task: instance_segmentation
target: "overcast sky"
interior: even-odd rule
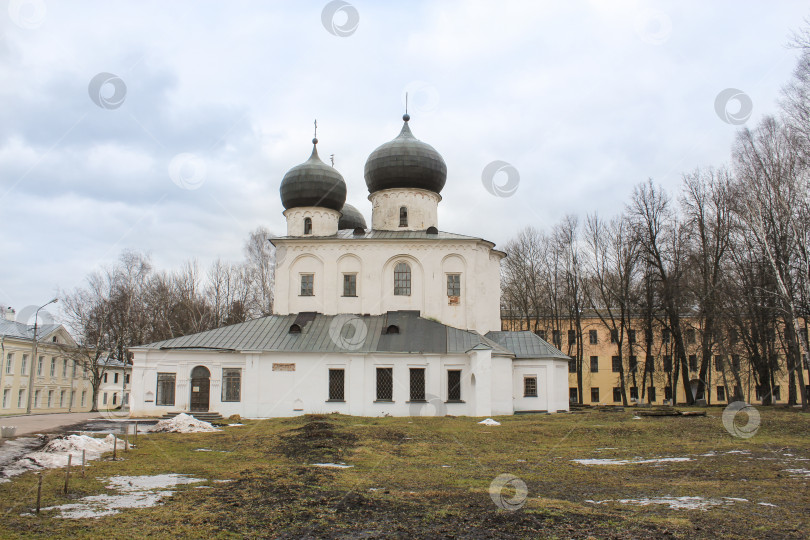
[[[21,309],[81,285],[87,273],[112,262],[126,248],[149,253],[158,268],[171,268],[192,257],[205,267],[216,258],[238,261],[249,232],[262,224],[278,235],[286,232],[278,190],[284,172],[308,158],[314,118],[318,120],[319,153],[326,162],[331,153],[348,186],[348,200],[371,221],[362,167],[373,149],[399,134],[405,91],[409,91],[412,133],[435,147],[447,162],[448,176],[439,213],[439,229],[490,239],[501,246],[527,224],[547,229],[567,213],[612,215],[622,209],[634,186],[650,177],[675,191],[683,173],[696,167],[727,164],[735,130],[776,111],[780,88],[789,78],[798,55],[785,44],[810,11],[806,1],[563,2],[383,1],[324,2],[101,1],[5,0],[0,17],[0,278],[0,303]],[[512,165],[494,177],[496,197],[485,188],[482,174],[493,160]],[[718,114],[716,99],[727,88],[742,93]]]

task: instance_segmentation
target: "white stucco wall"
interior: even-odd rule
[[[329,236],[337,234],[339,220],[341,213],[332,209],[317,207],[299,207],[286,210],[283,214],[287,220],[287,236],[304,236],[304,222],[306,218],[310,218],[312,222],[312,231],[311,236]]]
[[[500,260],[504,256],[489,243],[478,239],[417,240],[297,238],[293,239],[276,239],[277,253],[274,312],[281,315],[311,310],[325,314],[351,313],[380,314],[394,310],[419,310],[424,317],[430,317],[455,328],[475,330],[483,334],[492,330],[500,330]],[[394,296],[394,268],[400,262],[407,262],[412,269],[411,296]],[[461,296],[457,305],[452,305],[447,295],[447,273],[461,273]],[[343,297],[343,273],[357,273],[357,298]],[[315,273],[315,296],[300,296],[300,276],[305,273]]]
[[[442,200],[440,195],[429,190],[396,188],[384,190],[373,193],[368,197],[372,205],[372,229],[377,230],[402,231],[423,231],[432,226],[438,228],[438,203]],[[407,210],[407,226],[400,226],[400,210],[404,206]]]

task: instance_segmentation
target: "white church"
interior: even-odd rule
[[[407,113],[399,136],[375,149],[366,161],[364,175],[372,205],[371,228],[355,207],[345,204],[347,189],[342,174],[319,159],[315,138],[310,159],[286,172],[279,190],[287,223],[287,235],[270,239],[276,249],[275,296],[274,315],[226,327],[133,348],[134,360],[130,409],[132,416],[159,416],[175,412],[210,412],[254,418],[284,417],[310,413],[338,413],[362,416],[402,416],[447,415],[490,416],[529,412],[568,411],[568,357],[531,332],[500,332],[500,261],[506,255],[487,240],[438,230],[438,207],[448,171],[441,155],[431,146],[413,137]]]

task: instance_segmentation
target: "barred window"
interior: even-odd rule
[[[376,372],[377,380],[377,401],[393,401],[393,368],[377,368]]]
[[[176,373],[157,373],[156,405],[175,405],[175,387]]]
[[[537,397],[537,380],[536,376],[532,376],[528,377],[524,377],[524,397]]]
[[[425,368],[410,368],[410,401],[425,401]]]
[[[405,262],[401,262],[396,265],[394,275],[394,295],[405,296],[410,296],[411,292],[411,270],[409,265]]]
[[[222,402],[237,402],[241,401],[241,368],[223,368],[223,375]]]
[[[399,216],[400,219],[399,224],[400,227],[407,227],[408,225],[408,214],[407,207],[402,206],[404,207],[400,207]]]
[[[460,296],[460,274],[447,274],[447,296]]]
[[[345,373],[344,369],[329,369],[329,401],[344,401],[345,397]]]
[[[314,274],[301,274],[301,289],[300,296],[314,296]]]
[[[612,372],[616,373],[620,373],[622,370],[622,365],[621,358],[617,356],[612,356]]]
[[[353,273],[349,274],[343,274],[343,297],[354,297],[357,295],[356,282],[357,275]]]
[[[304,220],[304,234],[307,235],[312,233],[312,221],[310,217],[306,217]]]
[[[448,401],[461,401],[461,370],[448,370]]]

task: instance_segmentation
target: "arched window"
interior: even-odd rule
[[[410,296],[411,292],[411,270],[409,265],[405,262],[401,262],[396,265],[394,273],[394,295],[405,296]]]
[[[408,225],[408,214],[407,207],[402,206],[404,207],[400,207],[399,215],[400,219],[399,224],[400,227],[407,227]]]
[[[304,220],[304,234],[307,235],[312,233],[312,221],[310,217],[306,217]]]

